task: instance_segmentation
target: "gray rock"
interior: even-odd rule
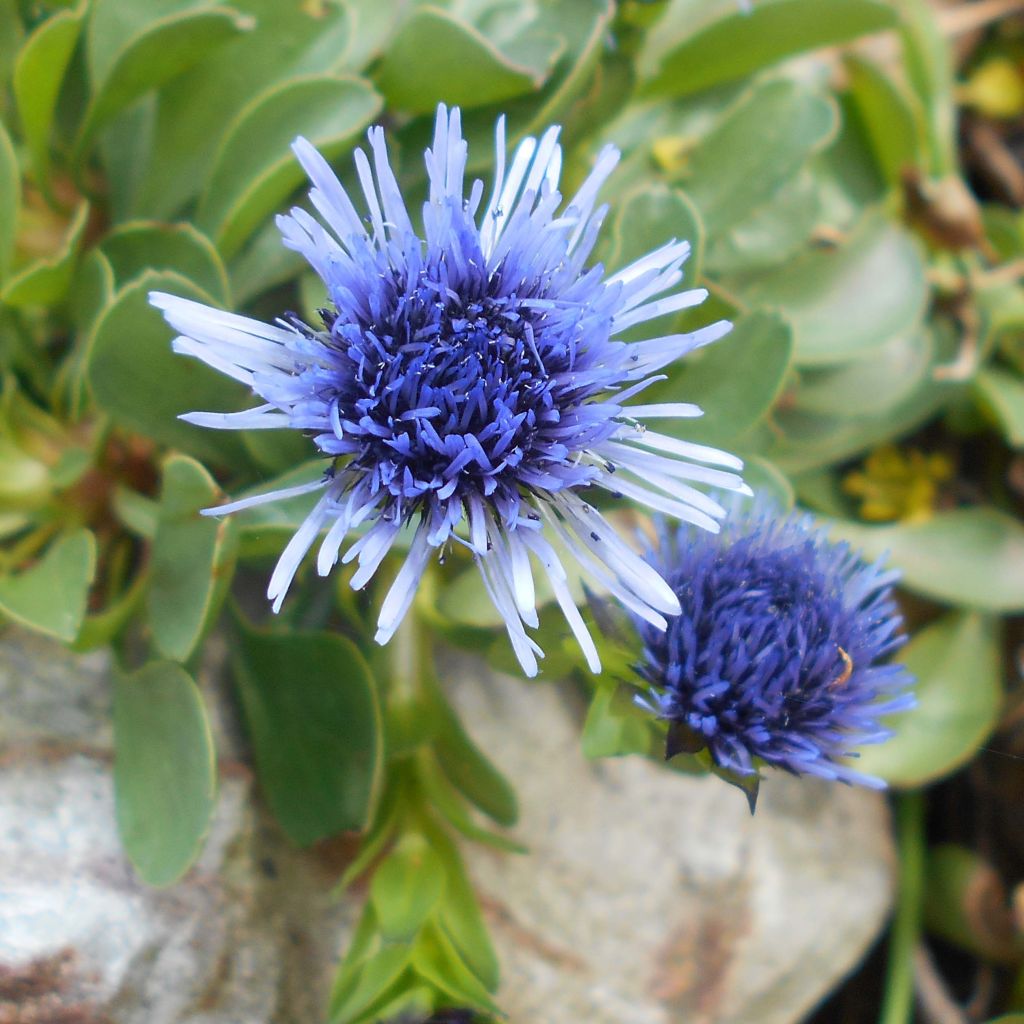
[[[796,1022],[856,963],[881,926],[890,904],[893,861],[885,803],[874,794],[779,777],[765,783],[757,816],[751,820],[743,797],[715,779],[684,778],[638,758],[590,765],[579,754],[578,708],[570,691],[488,675],[475,660],[453,657],[446,672],[470,730],[518,785],[524,813],[517,834],[532,852],[521,858],[477,848],[466,851],[502,956],[504,981],[500,999],[515,1024],[727,1024]],[[179,885],[157,892],[137,882],[118,845],[113,807],[107,662],[101,655],[78,657],[19,630],[0,633],[0,766],[0,1021],[37,1024],[308,1024],[321,1019],[332,969],[359,912],[360,894],[336,900],[331,887],[356,845],[348,836],[303,853],[289,848],[252,793],[252,786],[214,644],[202,674],[221,753],[219,811],[201,860]]]

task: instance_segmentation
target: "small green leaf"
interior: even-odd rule
[[[9,277],[0,292],[0,301],[16,307],[57,305],[65,296],[71,285],[80,247],[82,243],[89,218],[90,208],[88,203],[81,202],[70,223],[62,247],[52,256],[36,260]]]
[[[95,88],[75,145],[75,162],[80,163],[86,156],[97,131],[113,117],[147,92],[169,81],[200,61],[226,41],[252,27],[252,22],[230,7],[208,5],[173,12],[149,21],[128,39],[112,59],[104,74],[98,68],[95,58],[90,62]],[[98,34],[94,21],[90,28],[90,56],[94,57]]]
[[[446,882],[439,917],[440,926],[464,959],[467,965],[489,991],[497,990],[500,976],[500,966],[481,912],[476,892],[468,876],[457,848],[440,828],[431,828],[428,834],[431,844],[443,861],[446,873]]]
[[[407,943],[391,946],[386,946],[363,961],[354,977],[351,985],[342,990],[338,990],[331,1002],[331,1020],[339,1024],[356,1024],[368,1010],[373,1009],[382,996],[392,996],[391,989],[409,966],[412,958],[412,952]]]
[[[882,174],[888,184],[894,187],[901,186],[903,171],[921,166],[922,129],[915,110],[908,99],[892,79],[875,64],[857,55],[849,54],[845,60],[849,83],[850,95]]]
[[[21,173],[16,153],[7,130],[0,120],[0,285],[3,285],[7,277],[13,257],[21,192]]]
[[[252,740],[261,784],[280,823],[293,841],[304,846],[345,829],[358,829],[364,826],[375,795],[380,772],[381,726],[373,679],[358,649],[344,637],[323,633],[262,634],[246,631],[237,644],[234,665],[247,727]]]
[[[60,536],[34,565],[15,574],[0,576],[0,614],[40,632],[53,636],[66,643],[72,642],[78,634],[86,613],[88,593],[96,570],[96,542],[92,533],[84,529],[78,529]]]
[[[498,824],[511,828],[518,820],[518,803],[515,792],[511,785],[471,739],[435,681],[432,686],[431,715],[436,724],[437,733],[434,742],[435,751],[444,773],[462,794]]]
[[[910,335],[920,324],[929,295],[925,264],[918,244],[908,231],[876,212],[864,217],[853,234],[837,249],[814,251],[763,276],[741,292],[746,303],[778,307],[792,323],[795,331],[795,357],[798,365],[830,365],[868,356],[896,337]]]
[[[974,392],[987,409],[991,410],[998,422],[1008,442],[1015,448],[1024,448],[1024,382],[1019,375],[995,366],[981,368],[976,376],[974,382]]]
[[[609,272],[621,269],[672,239],[690,241],[691,253],[683,268],[687,281],[692,285],[700,280],[704,238],[704,228],[697,210],[686,194],[659,181],[649,181],[633,189],[617,200],[611,224],[605,235],[599,258]]]
[[[227,275],[218,253],[211,241],[191,224],[168,224],[156,222],[135,221],[119,225],[102,239],[101,249],[113,268],[119,287],[128,284],[147,269],[175,271],[193,282],[224,305],[231,305]]]
[[[409,834],[402,839],[375,871],[370,887],[370,899],[374,908],[382,935],[387,940],[399,941],[412,939],[441,899],[445,884],[445,871],[443,862],[421,835]]]
[[[657,73],[644,89],[642,94],[652,96],[682,96],[746,76],[801,52],[846,42],[864,34],[894,27],[897,18],[890,6],[877,0],[830,0],[827,15],[823,17],[820,0],[775,0],[769,3],[758,2],[750,13],[738,13],[719,19],[691,36],[668,53]]]
[[[792,352],[792,333],[784,320],[772,313],[754,312],[740,319],[729,334],[705,348],[693,352],[675,366],[668,368],[669,379],[654,385],[646,391],[645,401],[684,401],[698,404],[705,414],[699,418],[661,420],[659,429],[674,436],[703,443],[720,444],[735,438],[761,420],[770,409],[782,391],[789,369]]]
[[[922,328],[906,336],[895,337],[869,356],[847,362],[834,367],[808,368],[801,373],[799,385],[789,397],[791,409],[842,419],[856,419],[881,415],[909,397],[923,381],[929,369],[933,353],[930,333]]]
[[[477,1008],[489,1013],[500,1013],[483,984],[468,968],[451,942],[439,928],[427,926],[421,933],[414,947],[412,963],[418,974],[454,1000],[457,1005]]]
[[[999,640],[993,619],[974,613],[952,613],[921,630],[897,657],[916,678],[917,707],[885,720],[896,735],[882,744],[865,746],[855,764],[858,770],[881,777],[895,785],[906,787],[923,785],[950,773],[974,756],[996,725],[1002,701]]]
[[[303,171],[289,148],[296,135],[303,135],[329,159],[346,149],[381,109],[380,97],[366,81],[356,78],[323,75],[289,79],[257,97],[237,115],[221,145],[197,214],[197,222],[217,238],[219,250],[232,255],[303,180]]]
[[[160,290],[211,304],[211,299],[185,278],[175,273],[147,271],[132,283],[121,289],[96,323],[87,368],[88,383],[98,404],[114,421],[151,438],[217,464],[246,462],[244,449],[237,437],[226,431],[207,431],[176,419],[180,414],[195,410],[232,412],[246,405],[246,389],[194,359],[172,352],[173,332],[147,298],[149,290]]]
[[[58,12],[38,25],[21,50],[14,68],[13,87],[24,138],[36,170],[39,183],[48,188],[50,135],[58,94],[78,38],[87,5],[83,1],[75,9]]]
[[[614,757],[637,753],[648,756],[652,751],[653,739],[649,721],[632,702],[630,694],[623,688],[601,685],[594,692],[584,724],[582,736],[582,749],[585,756],[591,759]]]
[[[151,885],[164,886],[178,880],[198,856],[215,807],[216,777],[214,747],[201,696],[193,680],[180,666],[167,662],[153,662],[131,675],[115,674],[114,711],[115,758],[114,777],[118,828],[128,857],[142,878]]]
[[[222,493],[202,465],[187,456],[174,454],[168,457],[163,466],[163,486],[151,558],[152,585],[149,591],[148,612],[156,646],[165,657],[181,662],[186,661],[215,617],[231,576],[237,545],[236,527],[230,517],[201,517],[198,511],[216,504]]]
[[[714,125],[689,154],[679,172],[679,179],[696,205],[709,237],[715,239],[754,213],[795,177],[812,154],[824,147],[835,134],[838,118],[834,101],[790,80],[768,82],[747,94]]]
[[[1014,517],[987,507],[972,507],[941,513],[922,523],[901,523],[888,526],[870,526],[849,522],[835,523],[835,533],[849,541],[869,558],[877,558],[888,552],[890,564],[902,572],[901,586],[936,601],[992,612],[1018,612],[1024,610],[1024,526]]]
[[[216,153],[207,146],[195,146],[195,139],[223,140],[238,112],[256,96],[286,78],[344,70],[349,43],[365,43],[363,19],[359,20],[358,39],[351,40],[350,13],[341,3],[283,3],[279,0],[241,0],[235,5],[256,21],[256,30],[235,37],[161,90],[152,143],[152,154],[137,198],[136,211],[162,220],[174,216],[201,189]],[[391,6],[366,0],[389,27],[394,21]],[[286,254],[275,226],[270,225],[276,247]]]
[[[417,7],[390,41],[377,72],[376,81],[390,106],[414,114],[431,113],[441,101],[468,108],[502,102],[531,91],[541,84],[530,68],[518,65],[507,58],[477,29],[440,7],[425,5]]]

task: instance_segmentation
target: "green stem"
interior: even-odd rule
[[[924,831],[925,798],[919,793],[907,793],[896,798],[896,825],[899,854],[899,883],[896,914],[891,928],[886,981],[879,1024],[912,1024],[914,1002],[914,951],[920,936],[924,877],[925,846]]]

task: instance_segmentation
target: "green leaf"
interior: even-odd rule
[[[198,856],[215,807],[216,775],[214,746],[200,693],[190,676],[179,666],[168,662],[153,662],[131,675],[114,674],[115,789],[117,821],[125,851],[141,877],[150,885],[165,886],[179,879]]]
[[[504,55],[477,29],[440,7],[426,5],[417,7],[390,41],[374,78],[390,106],[414,114],[430,114],[441,101],[468,108],[498,103],[529,92],[542,84],[530,68],[516,64]]]
[[[85,529],[77,529],[60,536],[34,565],[15,574],[0,576],[0,614],[40,632],[53,636],[66,643],[73,641],[79,632],[86,612],[88,593],[96,570],[96,542],[92,533]]]
[[[921,384],[929,370],[933,353],[931,335],[921,328],[907,336],[893,338],[871,355],[836,366],[805,370],[801,373],[799,386],[792,392],[790,408],[798,410],[843,419],[856,419],[881,415],[909,397]]]
[[[150,20],[128,39],[112,58],[108,69],[96,58],[98,37],[101,33],[95,13],[90,24],[90,67],[95,89],[75,144],[75,163],[83,162],[98,129],[140,97],[184,72],[234,36],[252,27],[252,21],[230,7],[209,5],[178,11]]]
[[[289,147],[297,135],[303,135],[329,159],[345,150],[380,110],[380,96],[362,79],[320,75],[288,80],[257,97],[238,114],[220,147],[197,214],[198,223],[216,237],[220,251],[232,255],[303,180],[303,172]]]
[[[436,682],[431,680],[430,714],[436,725],[437,732],[434,742],[434,748],[443,771],[449,780],[466,798],[498,824],[511,828],[518,820],[518,801],[513,787],[475,744],[445,698]]]
[[[386,946],[363,961],[350,986],[338,992],[331,1002],[331,1020],[341,1024],[354,1024],[386,994],[408,968],[412,958],[412,951],[406,943],[393,946]]]
[[[786,475],[769,460],[756,456],[744,455],[744,468],[742,474],[744,480],[754,493],[754,497],[746,500],[751,502],[765,498],[771,500],[785,513],[793,508],[795,501],[794,487]]]
[[[1009,966],[1018,966],[1024,954],[1024,938],[1015,921],[1015,915],[1002,880],[992,864],[974,851],[952,843],[942,843],[929,849],[926,865],[924,924],[928,931],[982,959]],[[998,1018],[1007,1021],[1015,1018]]]
[[[82,202],[77,209],[69,225],[62,247],[52,256],[36,260],[9,277],[0,292],[0,301],[14,307],[39,306],[54,306],[64,298],[71,284],[79,251],[89,219],[90,208],[88,202]]]
[[[411,940],[441,900],[445,884],[445,870],[443,862],[421,835],[409,834],[402,839],[375,871],[370,887],[370,897],[382,934],[386,940],[400,941]]]
[[[33,32],[19,53],[13,76],[13,89],[25,141],[37,173],[37,180],[44,188],[48,188],[49,166],[49,142],[58,95],[82,25],[87,5],[84,0],[75,9],[58,12],[41,23]]]
[[[193,358],[175,354],[171,347],[173,333],[157,310],[148,303],[149,290],[159,290],[208,303],[213,301],[185,278],[175,273],[149,271],[119,291],[95,326],[87,370],[88,382],[97,403],[116,423],[215,464],[246,464],[243,445],[230,432],[205,430],[177,420],[178,415],[192,410],[233,411],[246,405],[247,390]]]
[[[679,173],[680,180],[699,211],[709,238],[716,238],[751,215],[794,178],[811,155],[825,146],[835,133],[838,121],[835,102],[794,82],[781,80],[765,83],[747,94],[717,122],[687,157]]]
[[[418,974],[454,1000],[457,1005],[477,1008],[489,1013],[500,1013],[483,984],[468,968],[451,942],[438,927],[428,927],[422,931],[413,950],[412,963]]]
[[[16,153],[7,130],[0,120],[0,285],[5,283],[13,257],[21,193],[21,173]]]
[[[908,231],[875,212],[863,218],[855,231],[838,249],[810,251],[803,259],[785,264],[742,290],[742,298],[750,304],[776,306],[793,323],[795,334],[795,358],[799,365],[819,366],[834,364],[868,356],[896,337],[910,335],[920,324],[929,295],[925,264],[918,244]]]
[[[846,42],[864,34],[893,27],[897,20],[891,8],[878,0],[830,0],[827,16],[823,18],[820,0],[775,0],[769,3],[760,2],[748,13],[739,13],[719,19],[691,36],[668,53],[656,75],[647,84],[642,94],[649,96],[681,96],[744,77],[801,52]]]
[[[24,29],[18,9],[20,5],[17,0],[0,0],[0,81],[4,82],[8,81],[18,53],[23,41]]]
[[[247,727],[253,743],[260,780],[273,811],[291,839],[302,846],[343,830],[362,828],[367,819],[379,780],[382,748],[381,727],[373,679],[357,647],[341,636],[323,633],[262,634],[246,631],[238,642],[234,664]]]
[[[814,229],[822,223],[821,183],[810,167],[804,167],[798,174],[780,187],[770,200],[726,231],[709,240],[705,261],[707,268],[714,273],[737,274],[767,270],[794,256],[810,242]]]
[[[497,990],[500,976],[500,966],[481,912],[476,892],[468,876],[457,848],[440,828],[433,828],[427,833],[431,843],[443,861],[446,873],[446,882],[439,917],[440,926],[464,959],[467,965],[489,991]]]
[[[676,366],[668,368],[669,379],[648,389],[645,402],[680,401],[698,403],[705,413],[698,419],[668,419],[660,422],[659,429],[674,436],[703,443],[720,444],[735,438],[761,420],[773,405],[781,392],[788,373],[792,351],[792,333],[784,320],[772,313],[754,312],[742,318],[728,335],[708,346],[691,353]]]
[[[920,631],[897,657],[916,678],[917,707],[884,722],[896,735],[881,744],[864,747],[855,763],[858,770],[882,777],[894,785],[908,787],[924,785],[955,770],[972,758],[996,725],[1002,702],[1000,651],[995,621],[976,613],[951,613]]]
[[[679,189],[670,187],[659,181],[650,181],[636,187],[617,200],[614,214],[599,251],[599,258],[609,272],[619,270],[674,238],[691,242],[691,254],[684,266],[686,280],[694,285],[700,278],[705,232],[700,216],[688,196]]]
[[[1015,448],[1024,448],[1024,381],[1016,374],[995,366],[983,367],[977,374],[973,384],[976,397],[994,414],[1007,441]]]
[[[582,737],[582,749],[585,756],[591,759],[614,757],[637,753],[647,755],[652,754],[653,738],[649,722],[632,702],[631,696],[624,687],[601,685],[596,688],[584,723]]]
[[[992,612],[1018,612],[1024,610],[1024,526],[1014,517],[988,507],[972,507],[941,513],[922,523],[902,523],[886,526],[867,526],[850,522],[835,523],[835,533],[849,540],[869,558],[877,558],[888,552],[891,565],[902,572],[901,587],[937,601]]]
[[[136,209],[148,216],[166,219],[177,213],[199,190],[206,179],[215,153],[209,147],[195,145],[195,139],[223,140],[238,112],[256,96],[286,78],[341,70],[346,65],[347,43],[350,39],[349,18],[340,3],[306,4],[276,0],[240,0],[235,5],[256,21],[256,29],[230,40],[210,56],[161,90],[152,146],[152,156],[137,198]],[[377,3],[374,9],[393,21],[390,5]],[[284,252],[278,233],[272,224],[275,245]]]
[[[237,546],[236,526],[230,517],[201,517],[198,511],[216,504],[222,493],[202,465],[187,456],[174,454],[164,460],[163,484],[156,531],[151,552],[152,585],[148,596],[148,614],[156,646],[165,657],[182,662],[190,657],[203,634],[215,618],[231,577]]]
[[[136,221],[122,224],[102,238],[101,249],[113,268],[118,286],[125,286],[147,269],[175,271],[187,278],[227,307],[231,304],[227,275],[218,253],[211,241],[191,224],[168,224],[156,222]]]
[[[857,55],[849,54],[845,61],[851,97],[882,175],[890,186],[897,187],[901,185],[903,172],[909,168],[920,167],[921,161],[922,127],[909,100],[891,78],[875,64]]]

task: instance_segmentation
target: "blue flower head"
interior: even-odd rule
[[[332,570],[346,535],[359,530],[341,561],[357,560],[352,586],[365,586],[405,528],[412,545],[381,607],[376,640],[384,644],[396,630],[432,557],[451,542],[471,550],[525,672],[535,675],[540,651],[525,629],[537,625],[533,570],[542,570],[595,672],[600,669],[596,648],[570,595],[563,554],[657,630],[679,611],[678,599],[661,577],[621,539],[580,492],[593,487],[615,492],[707,529],[715,529],[725,510],[692,484],[744,491],[739,459],[644,428],[646,419],[700,415],[698,407],[682,403],[626,405],[673,360],[729,331],[725,321],[691,332],[626,343],[618,336],[634,326],[703,302],[705,290],[675,291],[690,245],[673,240],[610,276],[587,262],[608,208],[596,204],[598,190],[618,162],[618,151],[606,146],[575,196],[565,204],[558,190],[561,156],[557,128],[524,140],[507,157],[503,121],[498,122],[495,178],[487,201],[479,179],[466,188],[467,145],[461,134],[459,110],[440,107],[425,162],[430,188],[416,227],[391,169],[382,128],[369,131],[369,155],[358,149],[354,158],[368,216],[363,217],[321,155],[301,137],[292,148],[313,184],[309,197],[322,221],[299,207],[277,220],[286,245],[302,254],[322,278],[328,299],[320,324],[308,325],[290,314],[269,325],[159,292],[149,297],[180,335],[173,347],[250,386],[262,404],[241,413],[197,412],[183,417],[194,424],[221,429],[293,428],[307,432],[329,462],[323,478],[304,488],[322,492],[313,510],[286,547],[270,580],[268,595],[277,611],[304,556],[323,529],[317,564],[321,576]],[[302,487],[249,498],[207,511],[222,514],[303,491]]]
[[[734,778],[755,782],[760,764],[794,772],[881,788],[882,781],[855,771],[846,761],[863,744],[880,742],[891,735],[878,718],[913,706],[909,676],[899,664],[886,664],[886,658],[903,644],[900,616],[891,591],[898,574],[865,562],[844,542],[832,544],[807,514],[780,515],[760,501],[749,510],[732,514],[717,537],[659,524],[657,547],[648,554],[678,596],[682,611],[663,632],[640,622],[643,650],[641,674],[651,689],[637,700],[669,723],[667,756],[706,749],[717,769]]]

